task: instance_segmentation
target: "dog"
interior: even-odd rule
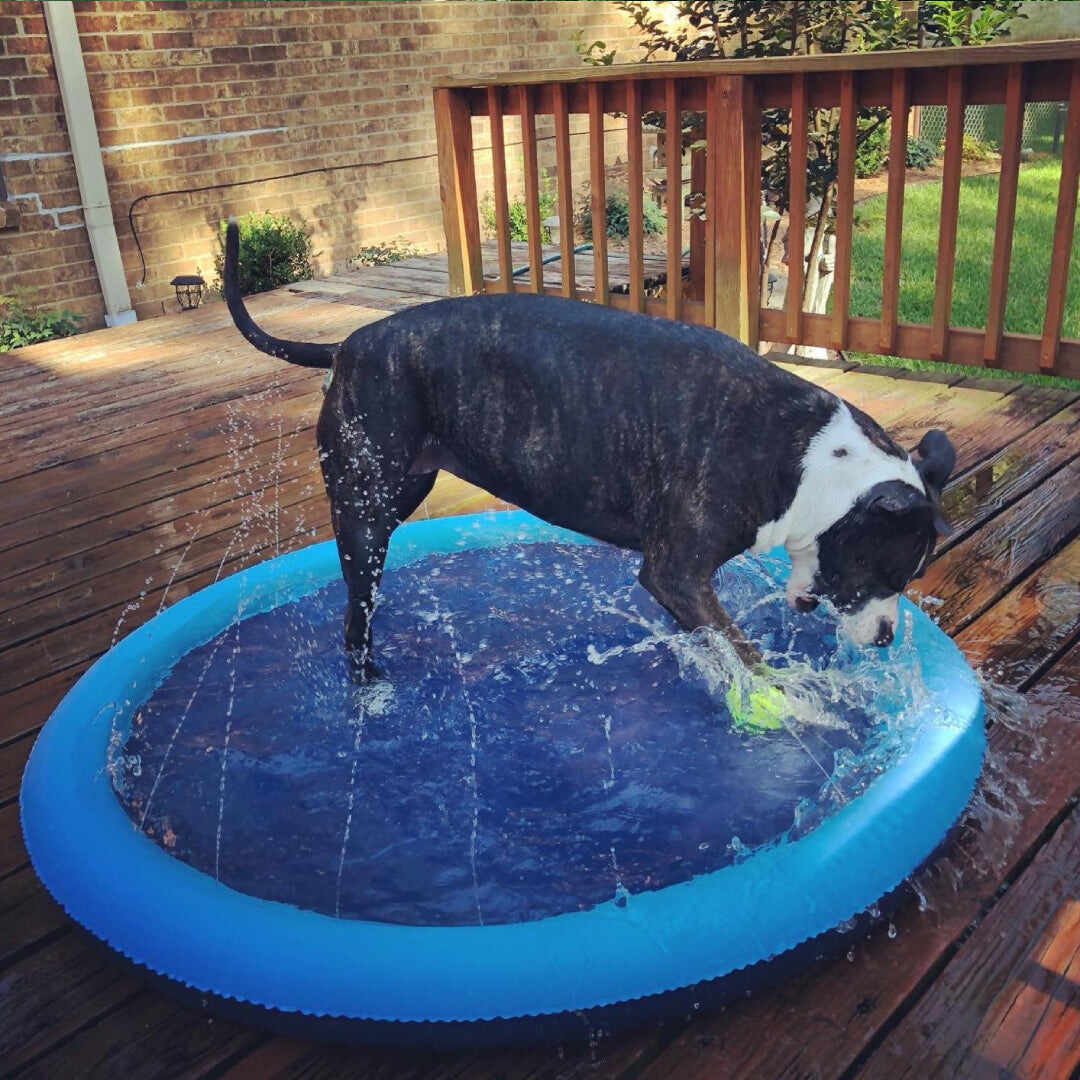
[[[922,572],[945,525],[939,509],[939,496],[956,460],[945,432],[929,431],[911,454],[892,441],[874,420],[835,395],[764,360],[743,344],[714,330],[550,296],[502,293],[440,300],[396,313],[332,345],[286,341],[264,333],[248,315],[238,286],[238,229],[230,222],[226,237],[225,296],[236,327],[255,348],[295,364],[333,370],[316,431],[348,601],[344,642],[361,678],[378,674],[371,653],[371,622],[384,559],[392,531],[420,506],[442,468],[558,526],[643,554],[638,580],[687,632],[706,626],[722,631],[748,666],[762,659],[723,609],[710,582],[719,566],[747,549],[760,553],[784,544],[793,562],[786,600],[803,613],[826,597],[838,612],[841,628],[857,645],[887,646],[894,638],[900,592]]]

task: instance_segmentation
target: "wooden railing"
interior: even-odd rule
[[[1080,170],[1080,40],[933,50],[804,56],[777,59],[628,65],[444,82],[434,89],[441,189],[452,289],[458,293],[517,291],[548,292],[714,326],[755,347],[760,341],[836,348],[1080,377],[1080,340],[1061,339]],[[642,201],[630,199],[629,293],[610,292],[605,234],[604,114],[624,114],[629,191],[642,191],[642,113],[680,115],[685,111],[705,112],[705,222],[702,267],[703,295],[668,286],[664,300],[644,295]],[[1054,236],[1041,335],[1008,333],[1004,327],[1025,102],[1068,100]],[[950,326],[960,194],[964,108],[971,104],[1005,104],[1005,120],[995,237],[984,327]],[[933,311],[929,325],[898,322],[907,111],[915,105],[946,105],[947,118]],[[875,318],[850,316],[857,111],[861,106],[887,106],[892,118],[880,315]],[[835,233],[835,285],[829,314],[802,310],[804,229],[806,205],[807,110],[839,107],[840,125]],[[761,111],[776,107],[792,109],[789,270],[785,310],[760,306]],[[569,117],[588,115],[594,287],[586,291],[575,284]],[[542,260],[536,116],[553,116],[561,262],[561,286],[545,286]],[[503,117],[520,116],[528,232],[528,281],[512,273]],[[489,118],[499,274],[486,278],[483,271],[471,117]],[[681,282],[684,235],[681,197],[667,198],[667,282]],[[672,151],[667,158],[668,192],[682,192],[681,155]]]

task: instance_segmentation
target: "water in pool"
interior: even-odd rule
[[[921,698],[917,659],[902,635],[890,650],[850,652],[837,644],[833,622],[826,614],[794,615],[783,602],[779,566],[743,557],[724,567],[715,580],[722,602],[817,712],[776,732],[746,733],[732,724],[708,641],[682,634],[636,582],[639,556],[602,545],[531,543],[437,555],[386,573],[375,620],[376,654],[386,678],[359,688],[350,681],[340,638],[345,589],[338,581],[298,601],[238,621],[181,660],[139,710],[111,765],[116,789],[128,815],[169,852],[239,891],[346,918],[438,925],[523,921],[615,902],[725,866],[761,845],[789,841],[862,789],[901,748],[904,716]]]

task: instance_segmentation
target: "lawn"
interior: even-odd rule
[[[1041,334],[1055,220],[1060,161],[1052,159],[1026,164],[1020,173],[1005,325],[1008,332]],[[962,179],[951,322],[954,326],[981,327],[985,325],[998,190],[997,174]],[[941,188],[940,181],[908,186],[905,195],[899,310],[900,321],[928,324],[932,315]],[[876,196],[857,204],[852,257],[851,313],[857,316],[879,317],[881,307],[881,283],[885,221],[885,196]],[[1075,234],[1062,334],[1066,337],[1080,337],[1080,244]]]

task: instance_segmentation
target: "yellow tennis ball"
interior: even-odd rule
[[[790,712],[785,695],[778,687],[765,685],[750,692],[745,702],[737,686],[733,683],[727,691],[726,701],[736,727],[744,730],[753,731],[780,730],[783,726],[782,719]]]

